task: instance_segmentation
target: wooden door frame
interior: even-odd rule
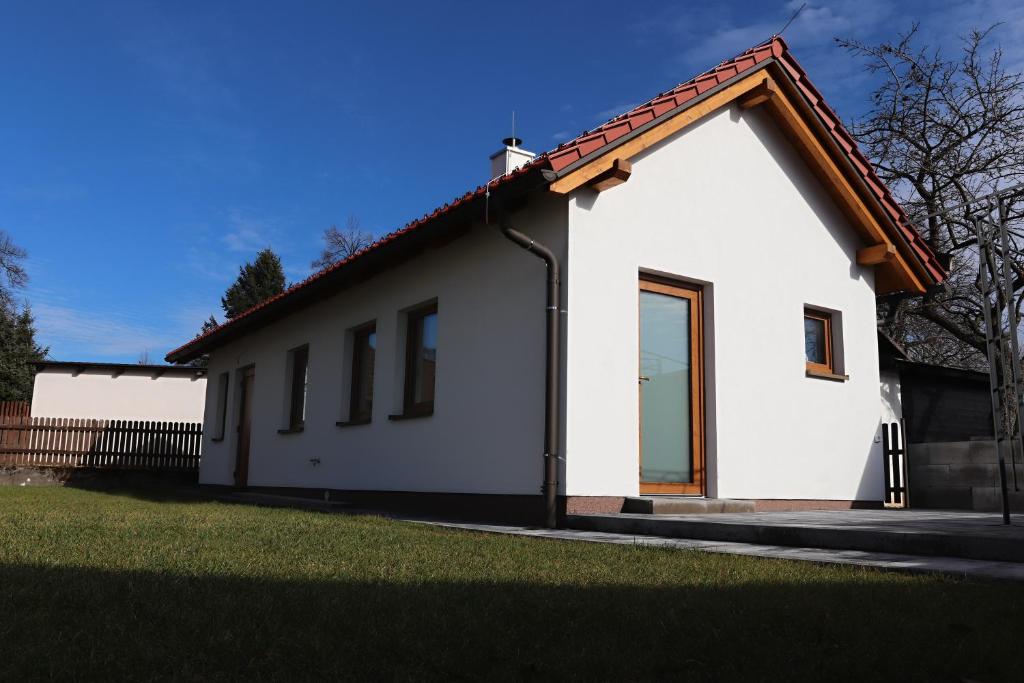
[[[235,487],[245,489],[248,485],[249,465],[251,453],[252,431],[252,391],[255,380],[255,365],[251,364],[238,370],[239,374],[238,386],[239,390],[239,398],[236,422],[235,465],[233,478]],[[243,418],[247,398],[249,402],[249,432],[246,444],[244,470],[242,470],[242,459],[241,455]],[[245,479],[240,482],[240,469]]]
[[[684,483],[654,482],[644,482],[642,472],[642,442],[643,436],[642,383],[638,380],[638,404],[640,408],[638,415],[638,468],[639,490],[641,494],[706,495],[705,393],[704,388],[703,291],[702,286],[642,273],[639,278],[637,331],[638,347],[638,379],[640,375],[640,329],[639,298],[640,292],[647,291],[688,299],[691,304],[690,317],[691,383],[691,446],[693,481]]]

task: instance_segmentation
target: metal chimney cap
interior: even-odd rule
[[[522,144],[523,140],[519,138],[515,137],[509,137],[502,140],[503,144],[507,147],[518,147]]]

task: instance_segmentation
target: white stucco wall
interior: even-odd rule
[[[708,495],[722,498],[880,500],[879,378],[872,269],[856,266],[855,252],[863,243],[765,112],[729,109],[635,157],[630,181],[599,195],[584,189],[567,198],[539,197],[513,219],[517,227],[553,247],[563,261],[565,323],[562,494],[623,496],[638,494],[637,280],[641,270],[680,278],[705,285],[705,323]],[[216,416],[218,375],[230,372],[226,431],[221,441],[207,425],[200,481],[231,485],[235,460],[239,369],[256,367],[249,477],[250,485],[370,490],[538,494],[542,476],[544,265],[504,240],[494,227],[475,226],[468,235],[218,349],[211,354],[207,415]],[[435,413],[429,418],[392,423],[386,415],[400,411],[402,383],[402,310],[437,298],[439,342]],[[378,343],[372,424],[342,428],[334,423],[347,417],[350,329],[375,319]],[[806,377],[802,323],[805,304],[833,311],[844,383]],[[305,431],[278,435],[284,425],[287,350],[309,343],[309,379]]]
[[[118,375],[113,369],[88,368],[78,372],[70,368],[57,367],[43,369],[35,375],[31,412],[34,417],[60,417],[94,419],[118,419],[186,422],[199,422],[203,420],[206,389],[206,376],[167,374],[155,378],[152,371],[129,369]]]
[[[218,375],[231,372],[226,438],[214,442],[215,428],[205,428],[200,482],[210,484],[232,484],[235,461],[239,369],[254,364],[256,373],[249,472],[249,485],[369,490],[538,494],[542,478],[545,264],[506,240],[495,227],[475,226],[469,234],[356,286],[213,351],[209,366],[208,415],[216,415]],[[387,420],[388,414],[401,412],[403,371],[401,311],[436,298],[438,307],[438,341],[435,410],[431,417],[397,422]],[[372,424],[339,428],[335,422],[347,419],[350,329],[375,320],[378,327]],[[284,425],[286,358],[287,350],[309,343],[309,378],[304,432],[278,435]],[[516,226],[565,255],[566,202],[541,198],[513,217]]]
[[[890,370],[880,371],[881,411],[882,423],[899,422],[902,418],[901,387],[901,379],[898,371]]]
[[[632,177],[624,184],[599,194],[580,189],[569,201],[566,488],[569,495],[636,495],[638,491],[638,272],[644,269],[705,284],[708,495],[726,498],[880,500],[883,476],[875,438],[879,427],[879,379],[872,270],[857,266],[854,253],[861,245],[852,228],[766,113],[756,109],[741,113],[734,106],[634,157]],[[845,383],[806,377],[802,320],[805,304],[841,313]]]

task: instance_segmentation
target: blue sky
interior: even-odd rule
[[[58,360],[135,361],[144,350],[154,359],[193,336],[209,313],[221,317],[219,298],[245,260],[267,245],[281,254],[290,282],[307,276],[324,228],[355,215],[372,233],[386,233],[486,180],[489,156],[509,133],[512,109],[526,147],[539,153],[759,42],[783,27],[798,2],[642,3],[603,2],[432,3],[248,2],[7,2],[0,11],[0,227],[29,252],[30,287],[23,293],[36,313],[41,340]],[[1015,41],[1024,28],[1022,3],[1003,0],[892,3],[876,0],[813,1],[784,35],[815,82],[844,119],[862,112],[871,83],[855,61],[833,45],[835,35],[877,42],[918,21],[932,45],[946,45],[973,26],[1008,22],[997,34],[1014,65],[1024,61]]]

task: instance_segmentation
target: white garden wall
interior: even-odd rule
[[[35,375],[31,412],[33,417],[53,417],[191,422],[203,422],[207,378],[193,371],[182,374],[178,369],[158,375],[154,370],[117,367],[88,367],[81,369],[65,366],[44,368]]]
[[[855,252],[863,244],[766,112],[732,106],[633,158],[633,173],[628,182],[598,195],[584,188],[571,196],[569,212],[566,481],[568,495],[636,495],[638,491],[638,272],[645,270],[705,283],[708,495],[726,498],[881,500],[882,472],[876,436],[879,428],[879,377],[872,270],[856,265]],[[805,304],[839,312],[845,383],[805,377],[802,317]]]
[[[538,494],[542,478],[545,279],[544,263],[506,240],[496,227],[477,225],[468,235],[257,331],[214,351],[210,357],[209,414],[215,416],[219,373],[231,372],[227,427],[224,440],[216,441],[209,423],[205,431],[200,481],[207,484],[232,484],[236,449],[238,370],[253,363],[256,371],[249,485],[366,490]],[[435,411],[431,417],[398,422],[388,421],[388,414],[401,412],[403,373],[401,311],[436,298],[438,307],[438,342]],[[377,360],[375,370],[372,424],[340,428],[334,423],[346,419],[349,386],[346,352],[347,330],[375,319],[377,326]],[[309,379],[304,432],[278,435],[284,425],[286,358],[288,349],[309,343]],[[540,198],[513,218],[517,227],[565,255],[566,203]]]

